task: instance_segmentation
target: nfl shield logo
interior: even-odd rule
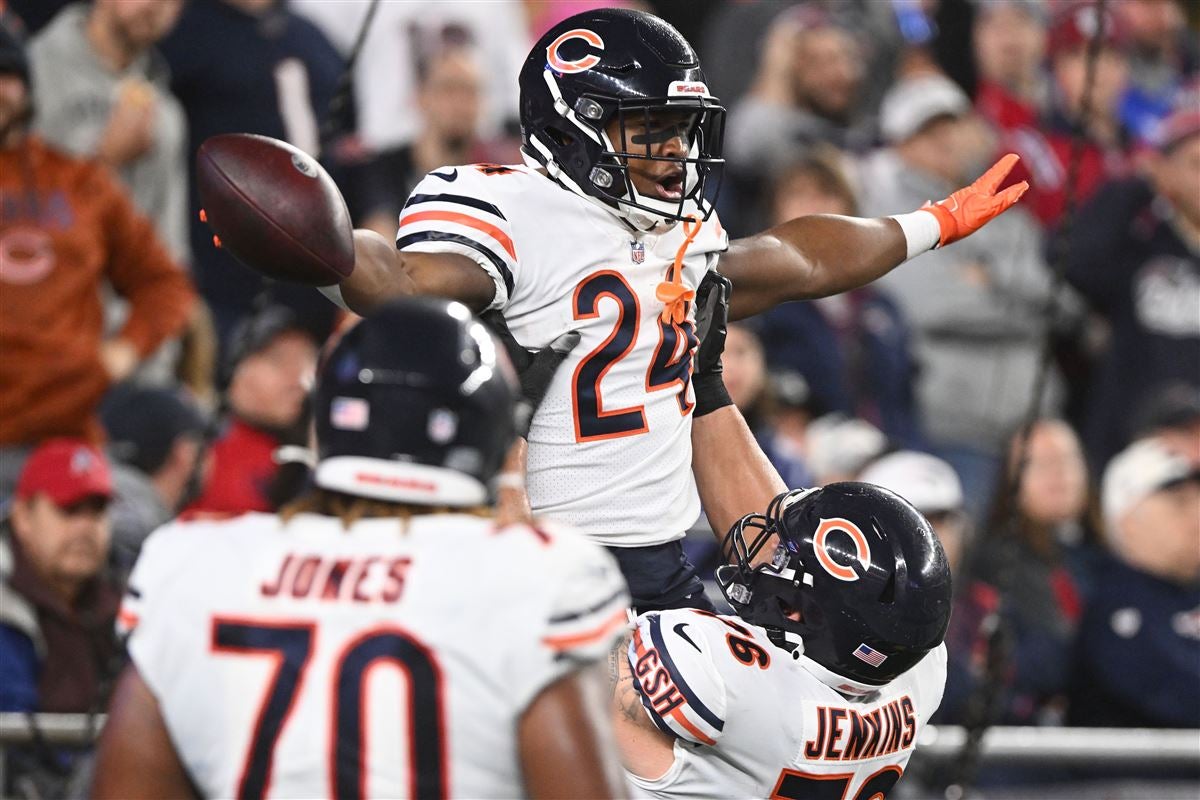
[[[632,262],[636,264],[640,264],[644,262],[645,256],[645,247],[643,242],[632,241],[630,244],[631,251],[630,253]]]
[[[427,434],[431,440],[438,444],[444,444],[453,439],[457,432],[458,419],[455,413],[446,409],[436,409],[431,412],[427,422]]]

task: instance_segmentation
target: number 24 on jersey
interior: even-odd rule
[[[588,442],[641,434],[649,430],[643,405],[611,409],[604,408],[600,384],[613,365],[631,354],[639,335],[641,311],[637,295],[623,276],[616,271],[606,270],[589,275],[576,287],[572,307],[575,320],[593,319],[599,316],[601,299],[609,298],[618,304],[618,316],[615,326],[603,342],[584,357],[576,367],[572,380],[573,404],[576,442]],[[648,392],[675,389],[681,416],[691,413],[694,404],[687,399],[694,350],[699,344],[692,321],[676,322],[658,320],[659,342],[646,374],[645,387]]]

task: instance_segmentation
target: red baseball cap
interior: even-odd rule
[[[82,440],[60,438],[49,440],[38,446],[26,461],[19,477],[15,495],[25,500],[43,492],[59,507],[68,507],[90,497],[110,499],[113,495],[113,485],[110,467],[106,457],[92,445]]]

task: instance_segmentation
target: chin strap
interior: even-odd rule
[[[702,226],[702,220],[692,214],[682,222],[685,238],[676,253],[673,264],[669,268],[665,280],[659,283],[656,289],[656,298],[665,304],[660,319],[665,323],[681,324],[686,318],[687,304],[695,299],[695,290],[687,289],[682,280],[683,264],[687,249],[697,236]]]

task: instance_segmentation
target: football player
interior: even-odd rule
[[[385,306],[344,335],[324,364],[314,403],[318,456],[313,493],[279,515],[249,514],[224,521],[177,521],[151,535],[136,566],[119,618],[129,627],[131,664],[120,679],[99,748],[93,797],[118,798],[201,796],[214,797],[609,797],[626,795],[603,699],[593,688],[597,666],[627,624],[628,593],[612,556],[576,532],[545,526],[495,524],[490,498],[497,473],[514,436],[515,375],[490,334],[457,302],[412,298]]]
[[[711,205],[719,183],[724,109],[709,91],[694,50],[674,28],[650,14],[622,9],[599,9],[570,17],[549,31],[533,48],[519,75],[525,165],[452,165],[432,171],[419,183],[402,210],[395,244],[370,231],[355,231],[355,271],[341,283],[325,290],[331,299],[361,312],[390,297],[416,292],[456,298],[476,311],[498,310],[522,345],[540,348],[567,329],[579,330],[583,340],[556,377],[528,435],[529,494],[535,511],[575,525],[617,555],[639,609],[708,604],[678,541],[700,511],[690,470],[691,360],[695,343],[693,297],[701,277],[718,264],[736,288],[733,316],[745,317],[790,300],[824,296],[864,285],[917,254],[967,236],[1018,200],[1024,184],[996,192],[1017,157],[1009,155],[973,184],[932,207],[889,218],[865,219],[825,215],[800,218],[748,238],[730,242]]]
[[[675,609],[641,615],[628,641],[614,650],[611,665],[615,682],[614,721],[625,766],[636,787],[655,797],[883,798],[902,775],[921,730],[940,703],[946,676],[945,634],[951,609],[951,576],[945,554],[927,521],[903,499],[880,487],[863,483],[837,483],[821,488],[778,493],[761,514],[746,514],[731,525],[723,545],[731,563],[718,569],[717,582],[737,616],[720,616],[700,609]],[[719,381],[720,324],[712,326],[698,353],[694,442],[701,495],[714,526],[728,520],[731,510],[758,502],[781,483]]]

